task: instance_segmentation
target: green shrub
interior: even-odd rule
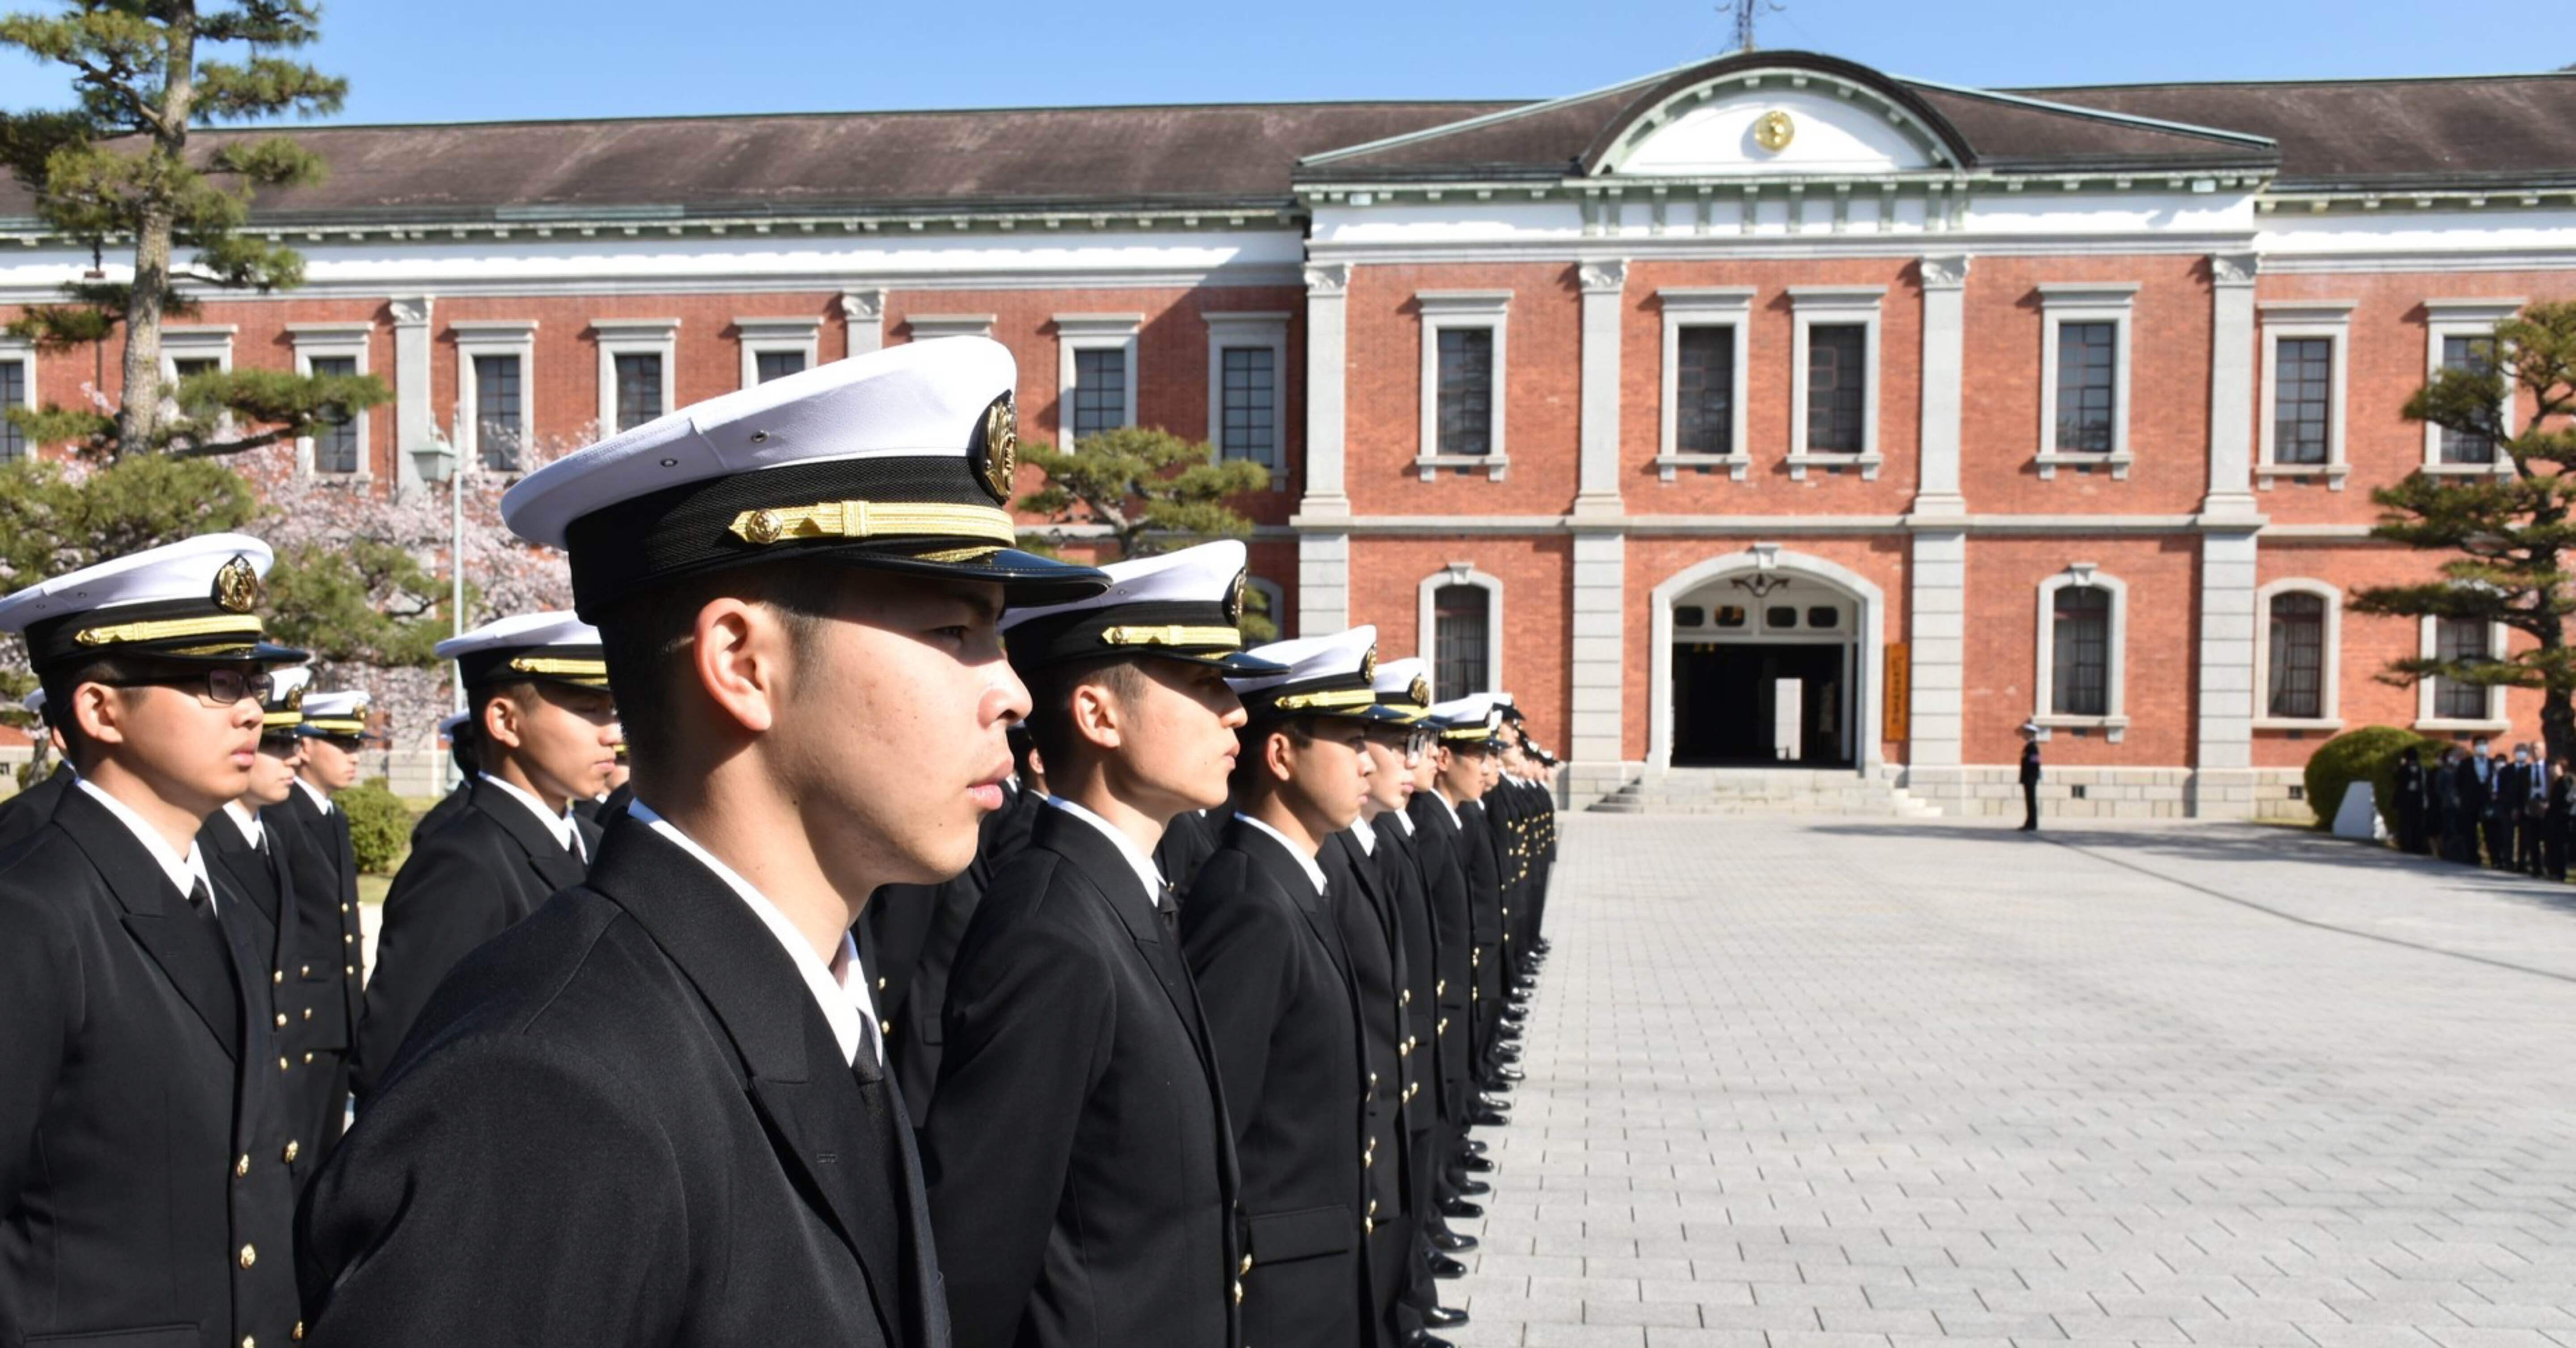
[[[2320,828],[2331,827],[2350,782],[2370,781],[2377,811],[2393,832],[2396,824],[2393,808],[2395,771],[2405,749],[2415,746],[2428,773],[2448,741],[2425,737],[2405,728],[2367,725],[2339,734],[2319,747],[2309,759],[2304,776],[2306,796]]]
[[[407,845],[413,817],[381,777],[372,778],[336,794],[333,802],[346,812],[351,828],[353,846],[360,871],[385,874],[400,858]]]

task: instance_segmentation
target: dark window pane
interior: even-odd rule
[[[1073,422],[1073,435],[1077,442],[1092,435],[1131,424],[1126,403],[1127,356],[1124,348],[1092,348],[1076,350]]]
[[[2055,448],[2062,452],[2110,452],[2113,448],[2117,324],[2106,322],[2061,323],[2058,330]]]
[[[1831,606],[1811,606],[1806,611],[1806,623],[1810,628],[1831,629],[1838,624],[1839,610]]]
[[[653,420],[663,414],[663,357],[658,353],[618,353],[614,358],[616,430],[623,431]]]
[[[1276,351],[1266,347],[1225,347],[1221,352],[1220,454],[1223,459],[1256,462],[1276,471],[1280,466],[1277,442]]]
[[[2087,586],[2069,586],[2054,593],[2053,665],[2049,707],[2054,715],[2108,716],[2110,593],[2103,588]]]
[[[1677,358],[1676,452],[1687,454],[1727,455],[1733,452],[1732,430],[1734,391],[1734,328],[1726,326],[1680,329]]]
[[[29,362],[22,360],[0,361],[0,408],[26,407],[28,398]],[[14,461],[28,456],[30,448],[22,431],[13,423],[0,418],[0,462]]]
[[[476,436],[480,458],[485,467],[500,471],[515,471],[519,465],[523,435],[524,413],[521,359],[515,355],[475,355],[473,362],[476,404]]]
[[[1439,331],[1438,354],[1438,454],[1482,456],[1492,453],[1492,330],[1483,328],[1452,328]]]
[[[1797,609],[1793,606],[1779,605],[1766,608],[1765,617],[1765,625],[1772,628],[1793,629],[1797,624]]]
[[[1487,691],[1489,642],[1492,620],[1490,591],[1474,585],[1447,585],[1434,591],[1435,662],[1437,673],[1436,699],[1445,701]]]
[[[2443,368],[2493,373],[2496,361],[2495,342],[2493,336],[2472,335],[2468,336],[2446,336],[2443,340]],[[2491,436],[2443,428],[2440,432],[2440,462],[2460,464],[2489,464],[2495,461],[2495,442]]]
[[[1866,404],[1866,328],[1861,325],[1817,325],[1809,329],[1807,428],[1807,452],[1859,453],[1863,450]]]
[[[222,361],[214,358],[181,358],[171,361],[175,380],[182,381],[199,375],[217,373],[222,370]]]
[[[2482,619],[2444,618],[2436,621],[2436,658],[2446,661],[2477,663],[2492,658],[2487,625]],[[2440,719],[2485,720],[2489,709],[2489,690],[2483,685],[2438,677],[2435,681],[2435,713]]]
[[[318,432],[312,439],[315,471],[335,473],[353,473],[359,470],[362,449],[355,413],[338,420],[326,430]],[[357,375],[355,357],[315,357],[308,361],[309,373],[316,377],[345,377]]]
[[[2329,460],[2330,407],[2332,392],[2332,339],[2321,338],[2281,338],[2277,344],[2276,366],[2278,385],[2275,391],[2275,461],[2284,464],[2326,464]]]
[[[1741,605],[1721,605],[1716,611],[1716,626],[1723,628],[1739,628],[1745,626],[1749,612]]]
[[[2270,716],[2290,718],[2315,718],[2323,716],[2324,641],[2325,601],[2315,594],[2294,593],[2278,595],[2271,601],[2267,695]]]
[[[756,382],[765,383],[778,378],[802,372],[808,365],[802,351],[763,351],[755,353],[755,370]]]

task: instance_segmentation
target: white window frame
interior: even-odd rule
[[[1212,449],[1211,462],[1223,462],[1224,396],[1224,352],[1229,349],[1267,348],[1272,354],[1274,365],[1272,436],[1276,460],[1270,467],[1270,490],[1283,490],[1287,482],[1287,432],[1288,326],[1291,315],[1286,311],[1203,312],[1202,317],[1208,327],[1208,439]]]
[[[2041,403],[2038,446],[2035,457],[2038,478],[2051,481],[2060,467],[2087,468],[2108,465],[2114,480],[2126,480],[2133,459],[2130,444],[2133,301],[2139,287],[2137,283],[2051,282],[2038,285],[2042,315]],[[2063,450],[2056,442],[2061,327],[2068,323],[2111,323],[2114,328],[2114,411],[2111,449],[2106,453]]]
[[[675,408],[676,356],[676,335],[682,321],[677,318],[594,318],[590,324],[598,349],[598,434],[602,439],[617,433],[615,357],[630,354],[655,354],[660,356],[660,405],[656,417],[669,414]]]
[[[531,467],[525,456],[533,452],[534,400],[536,385],[533,376],[534,338],[539,325],[536,320],[486,320],[453,320],[448,325],[457,353],[456,423],[451,437],[464,470],[485,471],[479,443],[480,421],[474,363],[477,356],[513,356],[520,364],[520,440],[523,458],[519,472]]]
[[[1750,308],[1757,289],[1749,286],[1661,288],[1655,294],[1662,312],[1662,333],[1659,453],[1654,461],[1661,482],[1675,482],[1681,469],[1726,468],[1732,481],[1746,481],[1751,461],[1748,435]],[[1732,330],[1731,454],[1682,453],[1678,445],[1678,359],[1680,334],[1687,328],[1726,328]]]
[[[1443,470],[1484,469],[1489,481],[1504,481],[1508,467],[1506,395],[1509,377],[1507,354],[1508,312],[1513,293],[1508,290],[1436,290],[1415,292],[1421,334],[1420,410],[1417,452],[1414,461],[1421,481],[1434,481]],[[1452,330],[1488,330],[1492,335],[1489,455],[1444,455],[1439,452],[1439,334]]]
[[[1427,679],[1436,690],[1438,686],[1438,645],[1436,625],[1436,594],[1439,589],[1454,585],[1472,586],[1486,591],[1488,608],[1487,663],[1489,688],[1481,691],[1500,690],[1506,686],[1503,675],[1505,585],[1501,578],[1477,570],[1471,562],[1455,561],[1423,578],[1417,586],[1419,651],[1426,664]]]
[[[376,325],[369,321],[343,322],[288,323],[286,327],[294,346],[297,374],[311,378],[314,358],[354,358],[356,375],[370,374],[369,348]],[[372,451],[368,410],[355,411],[352,425],[358,440],[358,461],[354,472],[327,474],[335,478],[364,481],[372,478]],[[296,471],[303,474],[318,474],[312,437],[300,437],[295,441]]]
[[[2267,583],[2256,590],[2257,629],[2254,646],[2254,669],[2251,712],[2253,728],[2260,730],[2339,730],[2343,724],[2339,711],[2341,592],[2335,585],[2311,578],[2287,578]],[[2308,594],[2323,599],[2320,716],[2313,718],[2279,717],[2268,712],[2271,606],[2275,598],[2288,594]]]
[[[2125,669],[2128,596],[2125,583],[2088,562],[2077,562],[2040,582],[2037,598],[2034,711],[2032,718],[2043,741],[2056,729],[2104,730],[2108,743],[2121,743],[2130,720],[2125,714]],[[2055,595],[2069,587],[2099,587],[2110,596],[2106,681],[2106,714],[2098,716],[2056,714],[2050,710],[2053,695]]]
[[[1247,575],[1246,588],[1262,595],[1267,606],[1264,611],[1282,640],[1290,637],[1290,615],[1286,610],[1284,589],[1277,582],[1255,575]]]
[[[165,382],[164,405],[174,408],[178,380],[177,363],[182,360],[215,360],[220,371],[228,374],[234,369],[233,348],[238,325],[166,325],[161,332],[160,371]],[[228,410],[219,419],[215,434],[220,439],[230,439],[234,433],[231,415]]]
[[[904,322],[908,340],[914,342],[964,336],[991,337],[997,316],[990,314],[942,313],[915,313],[906,315]]]
[[[1805,481],[1809,467],[1836,469],[1858,466],[1863,480],[1876,480],[1882,463],[1879,424],[1882,417],[1881,370],[1886,358],[1882,338],[1881,316],[1886,288],[1882,286],[1813,285],[1788,287],[1792,308],[1792,408],[1788,465],[1791,480]],[[1818,325],[1861,325],[1865,330],[1863,439],[1861,453],[1810,452],[1807,443],[1810,329]]]
[[[2258,303],[2262,385],[2258,411],[2260,456],[2253,469],[2259,489],[2271,490],[2278,479],[2323,476],[2331,490],[2343,491],[2349,471],[2346,453],[2350,319],[2355,302],[2346,300],[2302,300]],[[2331,374],[2328,414],[2328,461],[2324,464],[2284,464],[2277,462],[2276,396],[2279,382],[2278,345],[2282,339],[2329,339],[2332,343]]]
[[[1128,428],[1139,424],[1139,335],[1144,316],[1140,313],[1066,313],[1053,316],[1059,347],[1058,433],[1064,450],[1072,450],[1077,364],[1076,352],[1086,350],[1119,350],[1123,352],[1123,420],[1118,424]]]
[[[2447,718],[2436,716],[2435,679],[2429,676],[2417,681],[2417,711],[2414,729],[2427,732],[2502,734],[2510,729],[2506,700],[2508,689],[2501,685],[2487,687],[2487,715],[2484,719]],[[2428,615],[2419,619],[2419,658],[2434,659],[2438,652],[2438,618]],[[2488,640],[2490,654],[2499,659],[2508,649],[2509,630],[2503,623],[2491,623]]]
[[[33,342],[12,337],[0,331],[0,363],[14,362],[24,364],[26,375],[22,385],[23,394],[20,405],[32,413],[41,406],[37,385],[40,367]],[[31,436],[26,442],[25,459],[35,459],[40,446]]]
[[[735,318],[734,323],[740,348],[740,388],[752,388],[758,383],[758,357],[764,354],[789,353],[801,355],[808,371],[819,364],[819,334],[821,319],[809,317],[757,316]]]
[[[2435,299],[2423,301],[2427,316],[2426,378],[2428,382],[2443,369],[2443,349],[2446,338],[2492,336],[2495,324],[2518,314],[2528,301],[2521,299]],[[2516,470],[2510,457],[2499,444],[2495,463],[2488,465],[2443,463],[2440,459],[2442,427],[2428,421],[2424,425],[2423,471],[2429,474],[2472,476],[2485,475],[2512,476]],[[2499,417],[2500,424],[2509,432],[2515,390],[2508,383]]]

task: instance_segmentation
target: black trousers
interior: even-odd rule
[[[2035,781],[2026,780],[2021,783],[2021,787],[2025,806],[2025,821],[2022,828],[2035,830],[2038,826],[2037,785]]]

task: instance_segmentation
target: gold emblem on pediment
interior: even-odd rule
[[[1776,153],[1786,148],[1793,141],[1796,131],[1794,121],[1787,112],[1775,109],[1763,114],[1754,125],[1753,132],[1756,143],[1764,150]]]

